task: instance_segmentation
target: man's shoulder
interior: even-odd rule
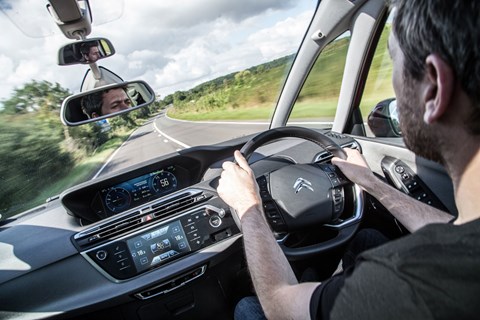
[[[480,293],[480,239],[480,220],[459,226],[451,225],[430,225],[410,235],[368,251],[360,255],[353,273],[348,276],[344,286],[335,302],[333,314],[342,317],[346,315],[346,308],[372,316],[383,318],[411,317],[416,318],[435,318],[441,315],[468,314],[473,310],[480,313],[480,305],[475,301]]]
[[[362,259],[374,259],[378,257],[391,259],[395,260],[413,255],[412,250],[423,250],[422,248],[429,250],[433,247],[455,247],[476,246],[480,244],[480,219],[461,225],[455,225],[450,223],[446,224],[434,224],[428,225],[411,234],[405,236],[401,238],[391,241],[384,245],[368,251],[361,255]]]

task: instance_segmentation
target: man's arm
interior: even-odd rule
[[[247,162],[237,150],[234,155],[238,165],[227,161],[223,165],[224,170],[221,177],[217,191],[222,199],[237,212],[241,222],[244,244],[248,265],[255,289],[267,318],[272,319],[310,319],[309,309],[311,297],[315,289],[320,283],[305,283],[299,284],[285,256],[276,241],[264,217],[262,205],[254,175]]]
[[[383,182],[375,176],[368,166],[365,160],[359,151],[347,148],[346,151],[348,157],[346,161],[336,157],[332,158],[332,163],[338,166],[349,180],[357,184],[368,193],[381,202],[383,206],[411,232],[413,232],[428,224],[435,223],[446,223],[453,218],[450,214],[418,201],[404,193]]]

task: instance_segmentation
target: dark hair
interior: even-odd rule
[[[480,12],[480,0],[459,0],[455,1],[443,0],[390,0],[390,5],[396,9],[393,24],[393,30],[404,56],[404,74],[419,81],[424,74],[426,57],[432,53],[439,54],[452,68],[463,89],[473,102],[474,107],[468,121],[469,129],[475,134],[480,134],[480,20],[478,16]]]
[[[90,48],[99,46],[98,45],[98,41],[94,40],[96,41],[91,41],[83,43],[80,46],[80,52],[83,54],[89,54],[90,50]]]
[[[90,118],[92,118],[92,114],[95,112],[98,116],[102,116],[102,111],[101,111],[103,103],[103,94],[108,92],[110,90],[106,90],[104,91],[100,91],[89,94],[82,98],[81,103],[82,110],[84,114],[85,114]]]

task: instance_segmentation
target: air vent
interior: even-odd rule
[[[324,162],[331,159],[333,157],[332,153],[327,151],[322,151],[324,152],[321,152],[315,156],[314,162]]]
[[[340,139],[344,139],[348,137],[344,135],[336,132],[330,131],[326,133],[325,134],[325,135],[330,137],[333,138]]]
[[[107,222],[101,225],[90,228],[75,235],[74,239],[76,243],[81,249],[119,237],[127,233],[132,232],[149,224],[171,216],[193,207],[212,197],[198,190],[193,191],[189,191],[152,204],[137,211],[126,213]]]
[[[332,158],[333,158],[333,154],[331,152],[327,151],[322,151],[315,156],[313,162],[318,163],[322,163],[328,161]],[[340,147],[344,148],[348,148],[357,149],[358,151],[359,147],[358,144],[355,142],[350,142],[352,143],[345,144]]]

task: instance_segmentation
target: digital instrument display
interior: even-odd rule
[[[191,249],[180,221],[175,221],[143,234],[127,240],[127,245],[138,273],[157,265],[162,264],[184,253],[191,251]]]
[[[155,171],[132,179],[111,187],[100,190],[101,199],[108,212],[115,213],[119,213],[159,197],[176,191],[178,186],[177,178],[175,174],[176,169],[173,165],[164,169]]]

